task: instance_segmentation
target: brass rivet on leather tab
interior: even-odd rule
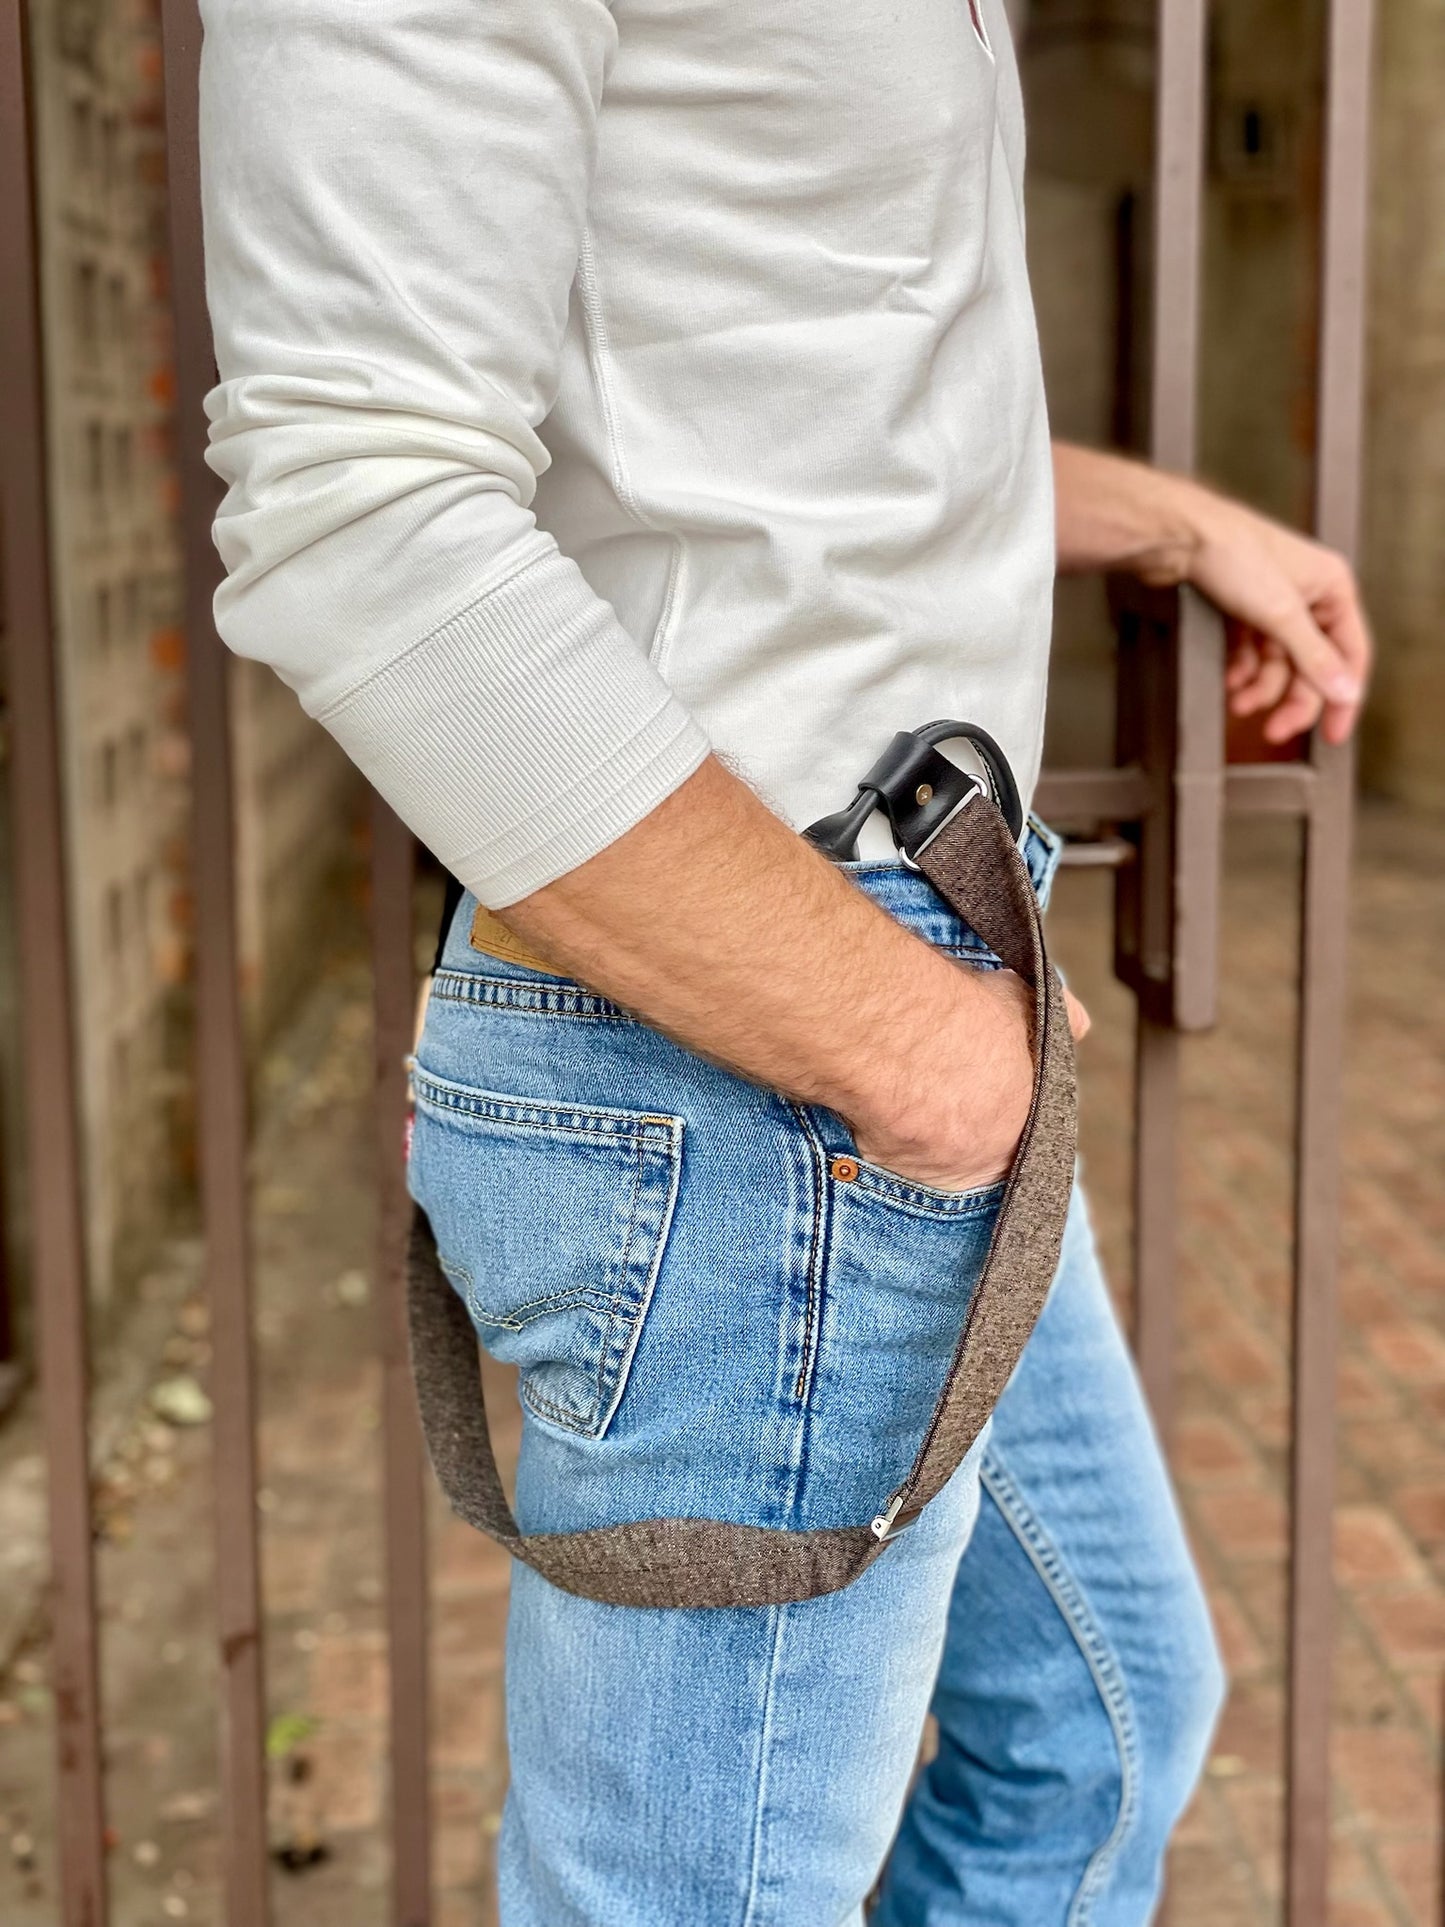
[[[838,1182],[851,1183],[859,1176],[859,1166],[857,1160],[848,1156],[837,1156],[832,1159],[830,1167],[831,1176]]]
[[[924,782],[919,785],[915,792],[915,801],[920,806],[926,805],[932,798],[935,790],[931,784]]]

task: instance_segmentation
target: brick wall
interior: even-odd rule
[[[34,37],[47,411],[67,809],[86,1162],[88,1256],[97,1297],[109,1298],[123,1251],[165,1215],[176,1186],[175,1042],[185,950],[177,929],[184,886],[184,759],[180,735],[183,659],[177,627],[178,579],[168,441],[169,386],[157,158],[160,138],[152,32],[134,8],[88,0],[56,0],[36,11]]]
[[[188,768],[167,269],[162,73],[156,0],[36,0],[33,35],[47,414],[81,1087],[90,1277],[102,1307],[189,1207],[194,1121],[190,1044],[191,916],[187,840]],[[325,897],[319,886],[346,844],[354,798],[341,757],[270,675],[237,664],[236,772],[244,970],[256,1034],[266,1029],[311,947]]]

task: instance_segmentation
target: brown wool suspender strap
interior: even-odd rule
[[[574,1533],[523,1535],[507,1501],[494,1458],[481,1391],[476,1336],[467,1311],[441,1270],[429,1224],[418,1210],[409,1247],[409,1301],[412,1353],[422,1422],[436,1475],[456,1513],[564,1590],[609,1603],[651,1607],[759,1606],[786,1603],[834,1592],[855,1580],[949,1480],[992,1412],[1037,1320],[1056,1270],[1071,1187],[1077,1124],[1073,1050],[1062,985],[1046,957],[1038,901],[1011,830],[994,804],[976,790],[930,836],[915,861],[945,901],[1034,991],[1034,1082],[1031,1109],[995,1223],[992,1239],[941,1394],[908,1477],[895,1494],[879,1493],[879,1517],[846,1528],[794,1531],[690,1518],[651,1519]]]

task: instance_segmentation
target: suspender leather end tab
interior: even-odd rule
[[[810,825],[802,834],[833,861],[856,861],[858,833],[876,808],[885,811],[897,846],[906,861],[914,861],[963,805],[986,790],[980,779],[939,753],[936,745],[954,739],[968,740],[986,771],[987,788],[1017,842],[1024,824],[1021,800],[1006,759],[994,739],[976,725],[950,720],[930,724],[923,729],[897,732],[882,755],[864,777],[852,802],[843,810]]]

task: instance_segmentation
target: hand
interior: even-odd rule
[[[1033,995],[1020,977],[1007,970],[970,971],[970,995],[960,1017],[941,1034],[933,1058],[933,1091],[910,1091],[904,1119],[892,1125],[854,1122],[854,1140],[862,1157],[905,1179],[943,1191],[962,1192],[988,1186],[1009,1174],[1028,1115],[1032,1096],[1033,1067],[1029,1043]],[[1079,1041],[1091,1024],[1083,1005],[1066,989],[1070,1029]]]
[[[1363,699],[1372,657],[1371,639],[1351,569],[1342,556],[1197,482],[1113,453],[1054,443],[1059,569],[1063,572],[1121,568],[1159,587],[1190,581],[1223,611],[1230,624],[1231,658],[1226,677],[1231,710],[1239,717],[1268,711],[1265,739],[1281,744],[1322,720],[1326,741],[1341,743],[1353,730]]]
[[[1225,679],[1231,711],[1238,717],[1268,712],[1263,734],[1270,743],[1284,743],[1321,720],[1325,740],[1338,745],[1352,733],[1362,704],[1372,658],[1371,637],[1350,565],[1338,553],[1247,508],[1190,483],[1185,515],[1194,535],[1185,565],[1186,576],[1230,618],[1230,658]]]

